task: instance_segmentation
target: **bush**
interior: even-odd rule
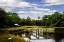
[[[1,34],[0,37],[0,42],[26,42],[24,39],[18,36],[13,35],[9,34]]]
[[[55,24],[51,24],[50,27],[55,27]]]

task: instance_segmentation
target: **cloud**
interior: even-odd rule
[[[45,13],[43,14],[47,15],[51,15],[58,10],[51,10]]]
[[[16,13],[24,14],[23,13],[27,14],[25,13],[30,14],[41,14],[46,11],[53,11],[51,10],[46,8],[42,8],[35,7],[31,8],[28,8],[28,11],[26,11],[25,7],[24,10],[21,11],[21,10]]]
[[[0,0],[0,7],[2,7],[7,11],[9,11],[15,8],[16,7],[23,8],[28,7],[32,7],[29,5],[31,4],[27,2],[23,2],[22,0]]]
[[[51,9],[43,8],[34,7],[34,10],[45,11],[49,11]]]
[[[32,9],[28,8],[29,9],[31,10],[28,11],[24,11],[26,10],[22,11],[21,10],[17,12],[21,18],[27,18],[28,16],[32,19],[36,19],[37,20],[39,15],[40,19],[45,15],[50,15],[54,13],[55,11],[56,13],[56,10],[52,10],[47,8],[42,8],[35,7],[31,8]]]
[[[20,14],[19,17],[21,18],[25,18],[25,20],[28,16],[32,19],[38,19],[36,18],[35,18],[29,14]]]
[[[36,19],[37,20],[39,15],[42,18],[44,15],[51,15],[52,13],[56,12],[56,10],[52,10],[47,8],[43,8],[43,7],[41,7],[41,5],[37,4],[26,2],[22,0],[0,0],[0,7],[5,9],[7,12],[12,12],[12,11],[18,13],[18,14],[20,18],[27,18],[29,16],[31,19]],[[51,0],[45,0],[45,3],[49,3],[49,4],[45,4],[46,7],[47,5],[53,5],[53,2],[55,4],[55,3],[57,4],[59,1],[57,0],[57,1],[55,1],[53,0],[51,1]],[[20,8],[19,11],[18,8]],[[40,6],[39,8],[38,6]],[[57,3],[56,2],[57,2]]]
[[[44,3],[45,3],[44,6],[49,6],[56,5],[60,5],[64,4],[64,0],[45,0]]]
[[[18,0],[0,0],[0,6],[4,6],[11,7],[28,7],[29,5],[29,3]]]
[[[16,13],[20,13],[18,14],[24,13],[24,14],[28,12],[23,11],[20,11]]]

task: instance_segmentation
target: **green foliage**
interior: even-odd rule
[[[7,27],[14,27],[14,24],[20,24],[21,19],[19,17],[17,13],[13,13],[9,12],[8,13],[2,9],[0,7],[0,28]]]
[[[50,27],[55,27],[55,24],[51,24]]]
[[[35,22],[37,21],[33,20],[31,21],[31,25],[35,25]]]
[[[44,15],[42,19],[42,23],[43,21],[42,25],[46,26],[50,26],[51,22],[51,15]]]
[[[8,16],[7,12],[6,12],[2,9],[0,7],[0,28],[6,26],[8,21],[6,20],[8,20]]]
[[[14,26],[14,24],[20,24],[21,19],[19,17],[17,13],[14,13],[8,12],[9,16],[9,21],[10,19],[9,24],[10,26]]]
[[[26,25],[31,25],[31,21],[30,17],[27,17],[26,23],[28,24]]]
[[[64,26],[63,22],[64,24],[63,20],[64,22],[64,17],[63,19],[64,15],[63,13],[55,12],[54,14],[50,15],[46,15],[42,18],[42,22],[44,23],[41,23],[45,26],[52,26],[50,27],[58,26],[56,27],[60,26]],[[48,19],[47,20],[47,18],[48,18]]]

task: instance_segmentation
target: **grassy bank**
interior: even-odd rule
[[[57,27],[53,27],[45,26],[21,26],[19,27],[13,27],[0,29],[1,30],[7,30],[11,31],[15,30],[26,29],[30,30],[31,29],[36,29],[41,28],[43,30],[50,29],[51,30],[55,30],[53,29]]]
[[[24,39],[18,36],[12,35],[13,34],[3,33],[5,34],[0,34],[0,42],[26,42]]]

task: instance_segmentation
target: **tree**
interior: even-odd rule
[[[14,24],[19,24],[22,25],[20,24],[21,18],[20,19],[17,13],[14,13],[8,12],[9,16],[9,26],[14,26]]]
[[[27,19],[26,23],[27,21],[27,25],[31,25],[31,20],[29,16],[28,15]]]
[[[51,15],[44,15],[42,19],[42,25],[46,26],[50,26],[51,22]]]
[[[60,15],[62,15],[61,18],[61,23],[60,21],[61,24],[59,25],[64,27],[64,12]]]
[[[36,25],[35,22],[37,21],[33,20],[31,21],[31,25]]]
[[[51,23],[56,25],[54,26],[60,26],[62,19],[61,17],[63,16],[58,12],[56,12],[51,16],[52,22]]]
[[[1,7],[0,10],[0,28],[5,27],[7,25],[8,21],[7,22],[8,19],[8,15],[6,11],[5,13],[5,9],[4,11]]]

